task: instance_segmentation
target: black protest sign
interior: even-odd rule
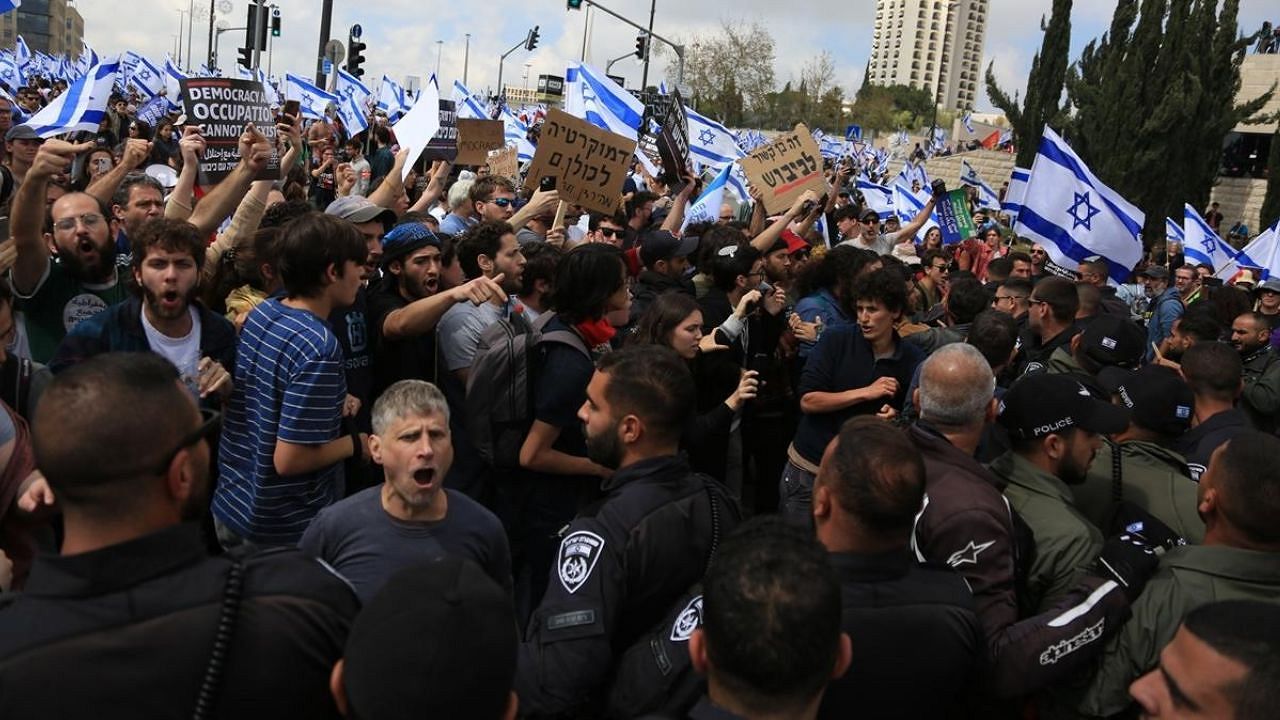
[[[453,163],[457,155],[457,130],[456,105],[454,101],[441,99],[439,103],[440,122],[439,129],[427,145],[422,158],[426,162],[442,160]]]
[[[689,151],[688,120],[678,91],[673,90],[665,114],[661,118],[661,128],[657,140],[657,147],[664,171],[662,181],[668,185],[673,193],[678,193],[684,186],[683,176],[688,172]]]
[[[207,145],[201,163],[202,185],[218,184],[240,161],[238,142],[246,124],[251,123],[267,138],[273,149],[271,158],[266,167],[256,175],[255,180],[274,180],[280,178],[279,155],[275,150],[276,129],[269,99],[260,82],[247,80],[222,78],[184,78],[180,83],[187,123],[200,127]]]
[[[525,186],[536,190],[541,179],[548,176],[555,177],[560,199],[568,203],[580,205],[593,212],[612,213],[618,207],[626,171],[636,143],[628,138],[596,127],[553,107],[547,116],[535,154],[525,180]]]

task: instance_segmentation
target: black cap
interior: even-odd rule
[[[1147,277],[1155,279],[1168,279],[1169,275],[1168,269],[1161,265],[1151,265],[1137,273],[1138,277]]]
[[[1148,365],[1133,373],[1113,390],[1123,405],[1131,411],[1133,423],[1138,426],[1166,436],[1178,436],[1189,430],[1194,404],[1194,393],[1176,370],[1164,366]]]
[[[473,561],[447,556],[428,564],[409,567],[392,576],[357,616],[348,637],[344,654],[344,684],[354,717],[388,719],[438,717],[499,717],[513,685],[518,641],[515,614],[508,594]]]
[[[1136,324],[1126,318],[1116,315],[1103,314],[1094,318],[1082,332],[1080,349],[1082,353],[1094,361],[1104,366],[1131,368],[1136,367],[1144,356],[1147,337],[1145,331]]]
[[[880,216],[876,210],[872,209],[865,209],[861,215],[860,220],[864,222],[868,221],[870,219],[879,222]]]
[[[22,140],[41,140],[40,136],[36,133],[34,129],[26,124],[12,126],[7,132],[5,138],[6,141]]]
[[[1043,373],[1025,375],[1014,383],[1001,402],[999,420],[1014,439],[1039,439],[1055,433],[1061,434],[1074,427],[1091,432],[1106,434],[1122,432],[1129,425],[1129,413],[1126,409],[1094,398],[1083,384],[1068,375]]]
[[[678,239],[666,230],[658,230],[647,234],[642,238],[639,253],[642,263],[647,267],[653,266],[657,261],[689,256],[696,251],[699,241],[698,236],[686,236]]]

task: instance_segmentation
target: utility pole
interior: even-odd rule
[[[216,54],[215,37],[214,33],[216,16],[215,13],[214,0],[210,0],[209,26],[208,45],[208,65],[211,69],[215,67],[216,60],[215,58]]]
[[[191,47],[194,21],[194,8],[195,10],[194,0],[189,0],[188,18],[187,25],[188,32],[187,35],[186,60],[188,66],[187,69],[192,70],[194,66]]]
[[[644,61],[642,76],[641,91],[647,90],[647,81],[649,70],[650,59],[652,48],[652,33],[656,8],[656,0],[651,0],[651,9],[647,32],[648,32],[645,46]]]
[[[465,37],[464,62],[464,67],[463,86],[467,85],[468,79],[469,53],[469,42],[471,34],[466,32]]]
[[[321,20],[320,35],[318,44],[317,59],[315,78],[317,86],[323,87],[325,83],[325,76],[323,68],[326,46],[330,39],[330,32],[333,0],[323,0]]]
[[[183,15],[187,12],[180,9],[178,11],[180,17],[178,34],[176,36],[174,56],[179,67],[182,65],[182,44],[181,40],[183,25]]]

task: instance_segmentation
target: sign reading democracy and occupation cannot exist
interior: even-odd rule
[[[658,137],[657,146],[664,170],[663,181],[670,186],[672,193],[677,193],[685,186],[684,175],[688,172],[689,150],[688,123],[683,103],[677,90],[672,90],[672,100],[667,106],[666,112],[662,119],[660,133]]]
[[[256,81],[222,78],[184,78],[180,82],[187,122],[201,127],[206,143],[206,149],[201,163],[202,185],[212,185],[221,181],[240,161],[238,143],[246,124],[251,123],[268,139],[273,149],[272,156],[266,167],[256,176],[255,180],[274,180],[280,177],[279,156],[275,150],[276,128],[268,97],[260,83]]]
[[[569,203],[581,205],[594,212],[611,213],[618,207],[628,164],[636,142],[625,137],[599,128],[557,109],[552,109],[546,119],[533,161],[527,173],[525,183],[527,187],[536,189],[543,176],[556,176],[560,199]]]
[[[749,181],[762,193],[766,210],[771,214],[778,214],[786,211],[802,193],[811,189],[820,194],[826,191],[826,182],[822,174],[822,163],[819,149],[810,132],[803,124],[798,124],[793,132],[779,137],[768,144],[755,149],[746,157],[738,161]]]

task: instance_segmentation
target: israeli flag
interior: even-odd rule
[[[747,189],[747,181],[744,173],[740,165],[735,162],[730,165],[730,174],[727,181],[726,190],[734,195],[740,204],[751,204],[753,201]]]
[[[689,152],[691,158],[709,167],[719,169],[731,164],[736,160],[746,156],[734,139],[733,133],[723,125],[698,113],[686,105],[685,110],[688,121]]]
[[[411,103],[407,101],[406,94],[403,88],[385,75],[383,75],[377,102],[377,108],[385,112],[390,120],[407,111]]]
[[[929,194],[922,190],[918,193],[913,192],[909,184],[900,176],[893,187],[894,195],[894,213],[902,224],[906,224],[912,221],[924,208],[929,199]],[[928,230],[938,226],[936,208],[922,227],[917,231],[916,240],[921,243]]]
[[[77,131],[96,132],[105,115],[106,107],[113,88],[115,77],[119,69],[119,59],[112,55],[90,69],[89,73],[73,82],[67,90],[23,124],[31,128],[39,136],[46,139],[61,134]]]
[[[98,64],[99,60],[98,54],[85,42],[82,39],[82,50],[77,62],[77,69],[81,75],[86,74],[92,66]]]
[[[24,68],[32,59],[33,55],[23,37],[18,35],[15,45],[14,54],[19,66]]]
[[[681,230],[693,223],[706,222],[717,223],[719,218],[719,212],[732,169],[733,165],[729,164],[724,166],[711,182],[707,185],[702,194],[686,210]]]
[[[1186,236],[1183,228],[1181,224],[1177,223],[1171,218],[1166,218],[1166,229],[1167,239],[1182,243],[1184,242]]]
[[[1139,237],[1144,221],[1143,213],[1100,181],[1062,139],[1047,125],[1041,140],[1015,228],[1019,235],[1027,236],[1044,247],[1052,260],[1060,266],[1073,267],[1086,258],[1097,255],[1110,261],[1112,279],[1121,284],[1141,259],[1143,250]]]
[[[164,73],[145,57],[130,51],[127,55],[126,64],[132,68],[125,79],[126,90],[129,86],[136,88],[143,97],[148,100],[162,94],[166,88],[166,79]]]
[[[1021,210],[1031,172],[1026,169],[1015,167],[1010,178],[1004,201],[1001,206],[1002,210],[1010,215],[1015,220]]]
[[[1208,264],[1214,268],[1222,267],[1236,256],[1236,251],[1225,243],[1207,224],[1196,209],[1187,203],[1184,207],[1184,238],[1183,245],[1185,257],[1196,264]]]
[[[502,107],[499,118],[504,122],[504,138],[507,145],[517,148],[518,161],[523,162],[532,160],[535,148],[527,139],[528,128],[513,114],[509,108]]]
[[[973,134],[977,134],[972,123],[972,113],[968,112],[962,117],[962,123],[968,133]]]
[[[166,98],[162,96],[157,96],[140,107],[137,111],[136,118],[154,127],[168,112],[168,102]]]
[[[299,100],[302,118],[317,119],[322,118],[329,103],[337,103],[338,98],[300,77],[287,73],[285,77],[285,97],[289,100]]]
[[[165,65],[165,81],[166,97],[168,100],[170,109],[179,109],[182,107],[181,102],[181,89],[180,80],[187,78],[187,74],[180,70],[170,57],[166,56]]]
[[[978,207],[995,209],[1001,206],[998,196],[992,188],[986,183],[972,166],[966,160],[962,160],[962,169],[960,180],[964,185],[976,188],[978,192]]]
[[[1274,225],[1264,231],[1250,242],[1230,261],[1214,272],[1216,277],[1229,281],[1243,268],[1255,268],[1260,270],[1260,280],[1265,280],[1273,276],[1280,277],[1280,219]]]
[[[868,180],[859,178],[856,182],[855,187],[862,194],[865,206],[874,210],[883,217],[895,212],[895,194],[893,188],[873,183]]]
[[[18,63],[15,57],[6,53],[0,57],[0,81],[15,90],[25,85],[25,77],[21,67]]]
[[[373,93],[363,82],[339,67],[335,87],[335,92],[341,99],[354,98],[358,107],[362,106],[367,98],[371,97]]]
[[[467,119],[491,119],[486,109],[481,104],[461,82],[455,79],[453,83],[453,99],[455,103],[458,118]]]
[[[665,96],[669,94],[669,92],[665,82],[665,79],[659,83],[658,91],[659,95]]]
[[[21,6],[21,0],[0,0],[0,15],[16,9]]]
[[[352,95],[347,96],[339,98],[337,105],[337,111],[349,135],[354,136],[369,129],[369,120],[361,102]]]
[[[585,64],[573,63],[567,68],[565,82],[565,111],[598,127],[634,140],[638,139],[638,130],[641,126],[644,109],[640,101],[597,70]]]

